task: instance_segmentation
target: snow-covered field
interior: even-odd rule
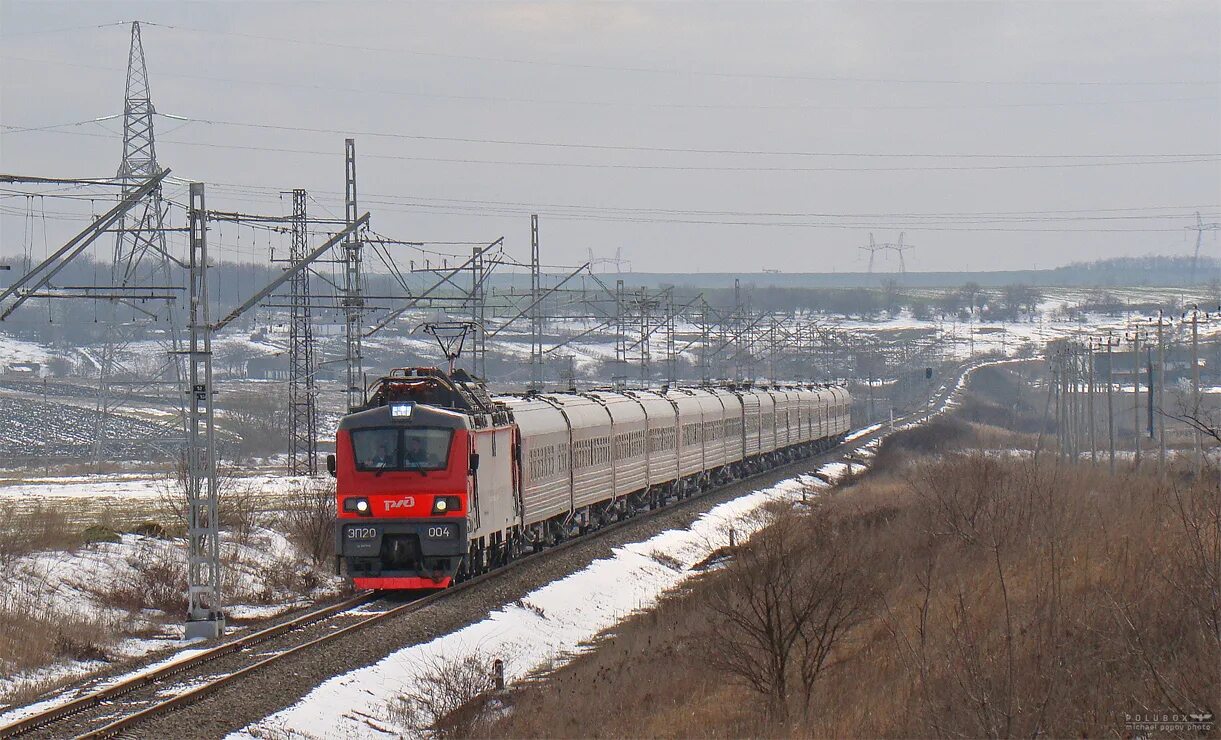
[[[177,514],[176,502],[183,497],[178,483],[168,473],[153,477],[146,473],[117,473],[74,476],[23,476],[19,478],[0,478],[0,509],[11,511],[26,511],[36,509],[54,509],[64,512],[69,521],[85,524],[106,520],[113,523],[155,521],[165,524]],[[297,496],[304,486],[320,484],[309,477],[268,473],[235,477],[223,483],[243,497],[255,502],[259,510],[277,510],[285,500]]]
[[[46,363],[51,355],[45,347],[39,344],[15,338],[4,334],[0,334],[0,371],[13,363]]]
[[[28,672],[6,668],[0,678],[0,708],[5,697],[26,687],[44,685],[57,679],[81,676],[100,669],[112,662],[183,647],[181,614],[185,607],[185,541],[122,533],[118,542],[98,542],[66,551],[40,551],[7,559],[0,577],[0,612],[18,614],[34,613],[41,621],[101,625],[119,635],[129,635],[112,644],[98,646],[108,659],[74,660]],[[229,604],[227,612],[231,621],[274,616],[339,591],[339,578],[313,570],[281,532],[257,526],[243,536],[222,532],[223,589]],[[19,718],[15,715],[0,714],[0,726]],[[308,593],[300,592],[301,583],[316,584]],[[285,573],[309,576],[295,583]]]

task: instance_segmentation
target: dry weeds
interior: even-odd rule
[[[822,577],[822,604],[842,562],[855,562],[848,592],[868,607],[832,645],[806,699],[799,668],[804,653],[797,644],[784,667],[776,668],[774,646],[740,639],[758,632],[725,632],[726,590],[741,600],[753,592],[734,564],[704,576],[651,612],[628,621],[600,643],[600,648],[515,696],[516,710],[488,734],[521,736],[678,737],[704,736],[935,737],[1065,736],[1125,733],[1124,715],[1216,711],[1221,661],[1220,505],[1217,479],[1160,481],[1153,475],[1110,475],[1098,468],[957,455],[904,468],[900,477],[866,479],[849,490],[825,496],[812,515],[796,511],[783,527],[806,527],[804,538],[784,535],[811,548],[787,547],[792,570],[786,577],[777,560],[740,555],[737,564],[753,568],[779,601],[818,590],[780,589],[776,584]],[[775,712],[776,670],[784,670],[788,712]],[[740,665],[768,667],[769,681],[752,688]],[[756,623],[768,610],[754,604]]]

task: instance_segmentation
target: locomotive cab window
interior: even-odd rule
[[[444,470],[448,465],[452,429],[418,428],[403,429],[387,428],[354,430],[351,434],[353,454],[357,469],[362,471],[411,470]]]

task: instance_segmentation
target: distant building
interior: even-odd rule
[[[42,364],[37,362],[14,362],[7,365],[5,370],[6,374],[24,377],[40,377],[42,374]]]
[[[251,379],[268,380],[288,380],[290,375],[288,359],[286,355],[266,355],[246,360],[246,376]]]

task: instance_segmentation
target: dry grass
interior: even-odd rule
[[[787,722],[763,694],[720,667],[725,643],[717,601],[734,569],[718,568],[664,599],[656,610],[631,618],[573,663],[514,692],[515,711],[485,732],[487,736],[598,737],[931,737],[1068,736],[1134,734],[1125,724],[1126,715],[1217,711],[1221,679],[1221,484],[1215,471],[1198,480],[1175,472],[1162,480],[1150,472],[1109,475],[1102,466],[1056,464],[1047,454],[1037,460],[989,457],[970,448],[1008,445],[1012,434],[972,421],[948,420],[893,437],[880,449],[875,471],[831,492],[820,506],[793,509],[785,526],[808,527],[810,546],[835,548],[801,555],[806,570],[852,555],[854,584],[869,609],[837,642],[809,698],[808,716],[797,679],[790,682]],[[1020,422],[1018,435],[1028,440],[1037,428]]]
[[[18,574],[6,568],[0,576],[0,675],[10,676],[31,671],[55,661],[70,660],[109,660],[108,651],[115,642],[120,626],[99,616],[48,608],[46,596],[55,581],[52,562],[37,566],[27,566]],[[11,687],[9,694],[0,698],[10,702],[29,698],[57,679],[50,677],[44,680],[32,674],[29,681]]]
[[[66,550],[81,544],[80,532],[73,529],[65,512],[40,504],[31,509],[17,506],[9,503],[0,503],[0,567],[6,566],[15,558],[35,551]]]

